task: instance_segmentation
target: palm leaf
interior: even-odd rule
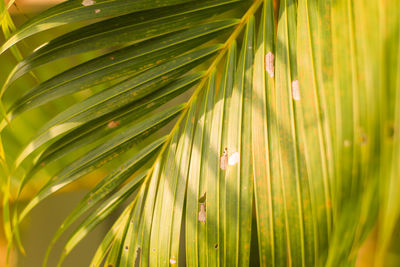
[[[139,1],[68,1],[46,11],[26,23],[1,46],[0,54],[27,37],[64,24],[87,20],[88,24],[45,43],[19,62],[8,75],[0,93],[10,94],[16,80],[35,69],[68,56],[96,50],[102,55],[76,65],[40,83],[11,103],[0,126],[2,131],[8,129],[7,122],[29,115],[34,108],[42,108],[56,100],[86,90],[88,96],[50,118],[21,150],[14,162],[11,175],[20,177],[19,193],[35,180],[39,171],[50,166],[56,173],[15,216],[15,223],[11,225],[6,205],[5,227],[11,239],[12,225],[18,241],[18,225],[33,208],[55,192],[100,167],[112,168],[109,174],[88,193],[64,221],[48,248],[45,264],[55,243],[74,222],[86,217],[67,239],[59,264],[91,230],[120,206],[126,206],[100,245],[90,264],[112,266],[249,266],[251,252],[259,256],[255,262],[263,266],[351,266],[355,264],[357,251],[375,226],[379,231],[376,266],[384,265],[400,215],[398,192],[400,77],[399,12],[391,6],[395,1],[334,0],[330,1],[292,0],[259,0],[249,1],[227,0],[191,1],[185,0]]]
[[[171,7],[130,14],[113,18],[96,23],[90,25],[61,36],[38,48],[24,60],[18,64],[12,72],[7,82],[11,83],[19,77],[28,72],[42,65],[61,58],[93,50],[121,45],[138,43],[143,44],[144,40],[151,39],[158,36],[165,36],[172,32],[181,32],[180,30],[191,28],[206,18],[212,17],[219,13],[230,9],[235,1],[231,1],[210,3],[195,3],[185,4],[174,7],[175,11],[171,17]],[[152,47],[149,51],[156,50]],[[192,34],[197,31],[191,31]],[[126,55],[127,51],[122,54]],[[118,38],[114,38],[117,34]],[[139,44],[133,47],[140,46]]]
[[[97,1],[71,1],[63,3],[47,10],[26,23],[12,36],[4,43],[0,49],[0,54],[2,53],[16,43],[26,38],[39,32],[69,23],[97,18],[103,18],[118,15],[136,12],[174,5],[181,3],[189,2],[189,0],[153,1],[149,3],[147,0],[143,0],[132,2],[127,2],[123,0],[99,0]],[[100,12],[95,11],[100,9]]]

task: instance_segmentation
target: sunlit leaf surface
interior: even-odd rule
[[[121,206],[123,211],[109,231],[93,257],[92,266],[270,266],[353,266],[361,260],[357,255],[363,243],[376,233],[374,260],[370,266],[398,266],[400,255],[397,245],[400,214],[400,62],[400,11],[396,0],[256,0],[252,1],[226,0],[191,1],[187,0],[127,1],[113,0],[77,1],[64,2],[31,19],[14,32],[0,48],[1,54],[29,36],[72,22],[87,21],[86,25],[47,41],[18,62],[7,75],[0,94],[4,98],[26,74],[72,56],[96,52],[97,56],[62,71],[17,94],[2,110],[1,128],[4,151],[0,150],[4,177],[2,181],[4,226],[8,239],[19,241],[18,226],[33,208],[61,189],[100,168],[105,168],[110,172],[91,189],[64,221],[48,247],[44,262],[48,262],[53,247],[67,230],[73,229],[66,242],[58,265],[102,221]],[[10,127],[37,110],[77,94],[85,95],[56,114],[51,114],[41,128],[20,147],[18,156],[10,156],[5,138]],[[48,168],[52,176],[25,205],[16,209],[15,220],[11,222],[9,200],[12,196],[11,176],[19,180],[18,196]]]

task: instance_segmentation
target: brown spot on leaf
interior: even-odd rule
[[[118,121],[110,121],[107,125],[107,127],[111,129],[114,128],[118,127],[120,124],[120,122]]]

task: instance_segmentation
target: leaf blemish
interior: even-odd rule
[[[176,264],[175,256],[174,258],[173,256],[170,260],[170,264],[174,265],[175,264]]]
[[[114,128],[118,127],[120,123],[119,121],[110,121],[107,125],[107,127],[111,129]]]
[[[299,82],[300,81],[296,80],[292,82],[292,96],[295,101],[299,101],[301,99],[300,95],[299,86]]]
[[[214,247],[216,250],[218,248],[218,244],[215,244]]]
[[[135,265],[133,266],[140,266],[141,249],[141,248],[142,247],[137,247],[136,254]]]
[[[329,200],[327,200],[326,203],[327,208],[331,208],[331,201]]]
[[[198,214],[198,219],[199,221],[204,223],[206,220],[206,212],[205,205],[204,203],[200,203],[200,210]]]
[[[234,152],[230,157],[229,155],[228,163],[230,166],[234,165],[238,163],[240,159],[240,156],[238,152]]]
[[[362,145],[366,145],[368,143],[368,139],[366,135],[365,134],[361,134],[360,139],[361,146]]]
[[[265,69],[268,73],[271,78],[274,77],[274,54],[272,52],[268,52],[266,56],[265,54]]]
[[[96,14],[101,12],[101,9],[95,9],[95,12]]]
[[[92,0],[83,0],[82,3],[83,6],[90,6],[96,3],[96,1]]]
[[[222,170],[226,170],[227,165],[228,161],[228,153],[227,148],[225,148],[222,155],[220,159],[220,167]]]

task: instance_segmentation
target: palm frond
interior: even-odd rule
[[[92,260],[92,266],[167,266],[171,265],[204,266],[250,266],[250,251],[257,251],[259,257],[256,261],[262,266],[353,266],[361,245],[375,226],[379,231],[376,267],[384,264],[400,214],[398,193],[400,85],[399,10],[392,7],[396,1],[336,0],[322,1],[300,0],[258,0],[250,1],[228,0],[191,1],[185,0],[139,1],[106,0],[87,1],[67,1],[44,12],[26,23],[1,46],[0,54],[27,37],[64,24],[87,20],[89,24],[45,42],[16,65],[5,79],[0,95],[9,94],[16,81],[31,71],[63,58],[96,50],[102,55],[76,65],[40,83],[10,103],[0,126],[2,132],[17,119],[68,95],[89,90],[88,96],[50,118],[35,134],[15,159],[11,174],[20,177],[19,195],[37,176],[40,171],[57,162],[62,166],[24,207],[16,213],[13,227],[18,241],[18,225],[35,206],[58,191],[111,161],[116,162],[109,174],[93,187],[64,221],[52,240],[45,257],[45,265],[55,243],[77,221],[84,218],[69,237],[60,258],[59,265],[87,234],[118,207],[124,206],[124,210],[104,238]],[[11,236],[10,217],[7,213],[6,226]]]

